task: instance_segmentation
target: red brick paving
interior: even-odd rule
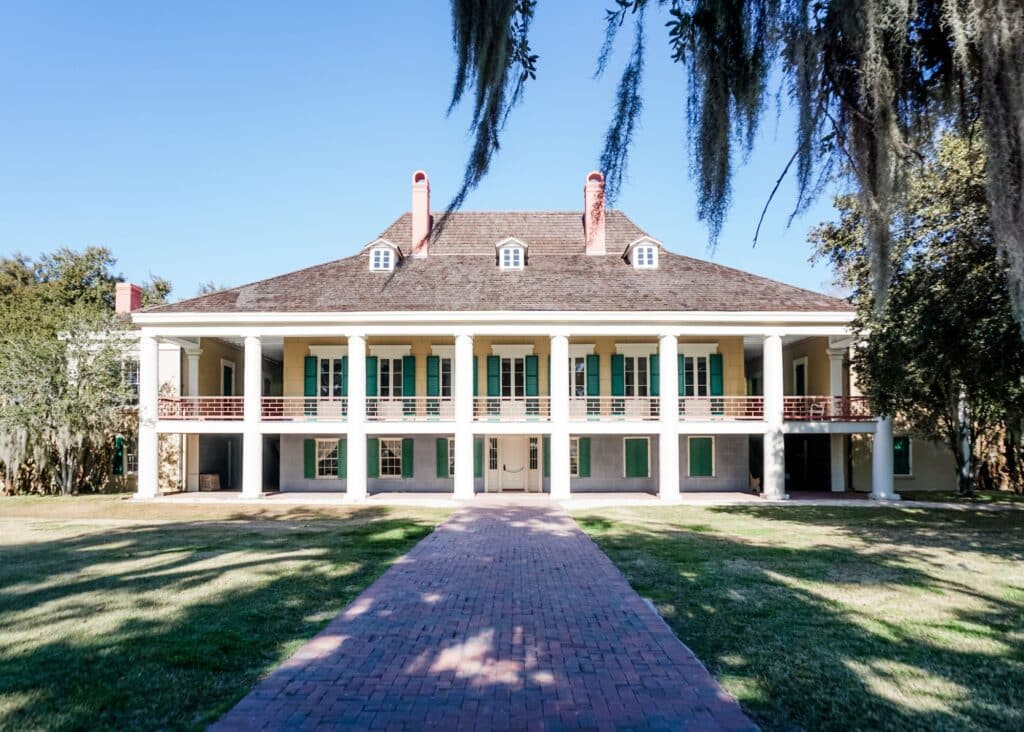
[[[692,652],[682,645],[660,618],[632,589],[611,562],[563,511],[555,507],[476,507],[460,510],[408,554],[212,727],[216,730],[257,729],[415,729],[472,730],[755,729],[734,700],[725,694]]]

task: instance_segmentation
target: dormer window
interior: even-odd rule
[[[515,246],[508,246],[501,251],[501,269],[523,269],[523,248]]]
[[[394,270],[395,258],[394,252],[390,247],[380,246],[375,248],[371,251],[370,266],[370,271],[390,271]]]
[[[513,236],[500,242],[496,245],[497,251],[497,262],[501,270],[522,270],[526,262],[526,244]]]
[[[653,244],[643,244],[635,247],[631,257],[633,265],[635,269],[646,269],[657,268],[658,264],[657,249]]]

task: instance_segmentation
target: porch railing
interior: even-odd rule
[[[681,420],[699,421],[704,420],[761,420],[764,416],[763,396],[711,396],[709,397],[679,397],[679,415]]]
[[[455,416],[454,402],[451,398],[432,396],[417,396],[413,397],[367,397],[366,404],[367,421],[376,422],[417,421],[436,421],[453,420]]]
[[[158,418],[164,420],[241,420],[244,416],[244,398],[239,396],[205,396],[189,397],[158,397]]]
[[[835,396],[784,396],[783,401],[783,418],[788,421],[869,421],[875,419],[865,397]]]
[[[262,397],[262,404],[261,413],[263,421],[343,421],[347,419],[348,405],[348,397]]]
[[[633,420],[644,421],[657,420],[659,416],[659,397],[592,396],[590,397],[571,397],[569,401],[569,416],[571,421],[626,421]]]
[[[474,397],[474,419],[480,421],[505,421],[509,422],[528,421],[550,421],[550,396],[532,396],[530,397]]]

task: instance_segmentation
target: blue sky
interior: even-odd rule
[[[354,253],[409,207],[411,171],[423,167],[430,175],[434,208],[443,207],[458,186],[469,147],[467,108],[445,118],[453,71],[448,2],[387,0],[369,3],[189,2],[168,3],[46,2],[7,5],[0,28],[0,88],[4,89],[0,131],[0,254],[35,254],[61,247],[107,246],[118,259],[118,270],[132,282],[157,274],[173,281],[175,298],[193,296],[200,281],[236,285]],[[758,214],[792,149],[792,115],[769,108],[755,151],[734,179],[734,202],[717,250],[709,252],[707,230],[697,219],[684,139],[683,71],[669,61],[662,20],[651,18],[645,109],[619,207],[672,249],[813,289],[829,288],[830,271],[808,265],[807,229],[834,214],[829,194],[787,228],[794,186],[783,184],[755,249],[751,245]],[[541,0],[532,35],[539,73],[509,124],[499,157],[465,209],[582,209],[583,176],[596,165],[619,71],[630,40],[625,33],[606,79],[592,79],[603,29],[604,4],[590,0]]]

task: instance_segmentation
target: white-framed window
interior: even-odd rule
[[[488,440],[488,469],[493,471],[498,469],[498,440],[494,437],[490,437]]]
[[[448,476],[454,476],[455,458],[455,451],[454,446],[455,442],[453,438],[448,438],[447,442],[448,452]]]
[[[587,360],[586,356],[571,356],[569,360],[569,392],[571,397],[585,397],[587,394]]]
[[[380,246],[375,248],[371,251],[370,262],[370,271],[390,271],[394,269],[395,258],[393,250],[385,246]]]
[[[632,255],[632,262],[635,269],[643,269],[656,268],[658,264],[657,247],[650,244],[644,244],[634,247]]]
[[[539,441],[537,437],[529,437],[528,470],[537,470],[539,465]]]
[[[134,440],[125,440],[123,448],[124,470],[124,474],[134,474],[138,472],[138,454]]]
[[[440,377],[440,396],[443,398],[451,398],[453,395],[453,382],[452,378],[453,372],[453,359],[449,357],[439,357]]]
[[[524,251],[522,247],[516,246],[506,246],[500,250],[500,256],[499,260],[501,269],[522,269],[524,265]]]
[[[403,361],[401,357],[394,358],[388,357],[378,357],[378,395],[383,398],[403,396],[403,375],[402,368]]]
[[[343,386],[342,369],[342,359],[320,356],[319,359],[319,396],[322,398],[338,398],[342,397]]]
[[[402,438],[381,438],[379,442],[379,476],[383,478],[400,478],[402,475]]]
[[[710,392],[709,361],[709,356],[684,356],[684,396],[693,397],[701,397],[708,396]]]
[[[570,438],[570,473],[571,477],[579,477],[579,438]]]
[[[500,362],[501,396],[507,398],[525,398],[525,357],[502,357]]]
[[[316,479],[337,479],[338,475],[338,439],[316,439]]]
[[[625,396],[645,397],[650,395],[649,372],[649,356],[635,355],[624,355],[624,386]]]

